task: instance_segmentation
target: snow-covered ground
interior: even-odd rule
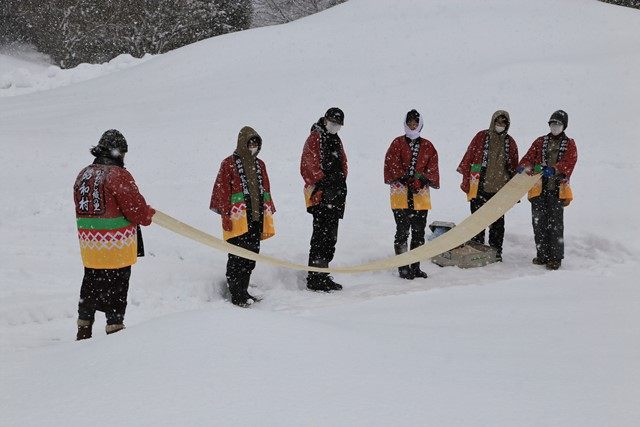
[[[146,55],[142,58],[135,58],[128,54],[123,54],[104,64],[83,64],[71,69],[62,69],[52,64],[50,58],[35,51],[29,46],[16,45],[0,49],[0,97],[22,95],[28,93],[52,89],[95,78],[127,68],[149,60],[153,55]]]
[[[19,69],[25,69],[30,72],[40,72],[47,68],[52,63],[49,57],[35,50],[32,46],[16,43],[3,46],[0,46],[0,75],[9,74],[14,72]]]
[[[640,120],[640,11],[589,0],[490,0],[479,2],[452,0],[352,1],[293,23],[222,36],[148,59],[133,67],[62,87],[0,99],[0,199],[0,425],[265,425],[636,426],[640,417],[640,291],[637,284],[640,244],[637,224]],[[335,265],[350,265],[391,255],[394,226],[382,177],[383,156],[391,140],[402,132],[403,113],[415,107],[426,116],[423,134],[439,149],[442,188],[434,192],[429,220],[461,221],[469,212],[455,169],[472,135],[486,127],[494,110],[508,109],[512,119],[511,131],[523,155],[535,137],[547,132],[547,117],[559,107],[569,112],[568,134],[578,143],[579,161],[571,183],[576,199],[565,212],[566,257],[561,270],[552,273],[530,264],[534,252],[529,203],[525,200],[508,213],[504,263],[470,271],[422,264],[431,276],[423,281],[403,281],[392,271],[335,277],[346,286],[341,294],[324,295],[306,292],[302,274],[259,264],[251,280],[264,301],[248,310],[236,308],[223,299],[225,256],[153,225],[143,230],[147,255],[133,269],[125,332],[105,337],[98,318],[93,340],[75,343],[75,312],[82,273],[70,190],[77,172],[92,160],[88,151],[106,128],[119,128],[130,141],[127,165],[151,205],[199,228],[220,235],[219,219],[207,209],[211,187],[221,160],[233,151],[238,130],[248,124],[261,133],[275,201],[277,236],[263,243],[263,253],[305,263],[312,220],[305,211],[297,162],[310,126],[329,106],[340,106],[346,113],[343,137],[350,163],[348,207],[341,225]]]

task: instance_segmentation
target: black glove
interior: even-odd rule
[[[399,182],[405,185],[407,185],[415,178],[407,173],[406,174],[397,180]]]

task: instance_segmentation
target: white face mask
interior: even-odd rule
[[[415,130],[411,130],[408,126],[405,125],[405,134],[409,139],[414,140],[420,137],[420,129],[419,131],[417,127]]]
[[[501,133],[505,131],[506,127],[507,126],[503,126],[495,125],[495,127],[494,128],[497,133]]]
[[[253,148],[249,148],[249,152],[254,156],[256,156],[259,150],[258,146]]]
[[[333,134],[337,134],[341,128],[342,126],[339,124],[327,120],[325,125],[328,132],[328,133]]]
[[[564,126],[563,125],[554,123],[550,125],[550,130],[553,135],[556,136],[562,133],[564,128]]]

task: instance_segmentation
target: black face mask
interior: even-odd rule
[[[122,167],[124,167],[124,160],[122,157],[116,158],[109,157],[103,156],[99,156],[94,160],[93,164],[108,165],[112,165]]]
[[[114,156],[113,157],[112,150],[104,146],[99,145],[94,147],[90,151],[96,158],[93,164],[113,165],[124,167],[124,155]]]

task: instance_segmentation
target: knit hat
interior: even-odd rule
[[[561,110],[556,110],[551,116],[549,120],[549,124],[556,121],[561,123],[563,126],[563,130],[567,129],[568,123],[568,115],[565,111]]]
[[[103,133],[97,145],[90,150],[93,155],[97,157],[103,156],[117,159],[122,157],[128,150],[127,142],[124,136],[118,130],[112,129]]]
[[[339,124],[340,125],[344,125],[344,113],[341,109],[336,107],[333,107],[328,109],[324,116],[324,118],[328,120]]]

